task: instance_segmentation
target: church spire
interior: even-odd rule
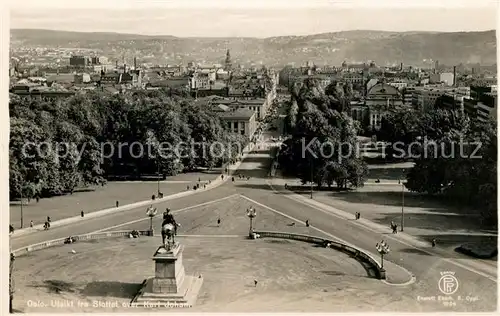
[[[225,61],[225,69],[226,71],[230,71],[232,67],[231,57],[230,55],[230,51],[231,50],[227,49]]]

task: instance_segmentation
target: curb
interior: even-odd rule
[[[171,200],[214,189],[229,180],[230,176],[237,170],[243,161],[255,146],[250,143],[248,146],[243,149],[243,155],[240,160],[236,162],[233,166],[228,166],[228,175],[222,173],[204,189],[192,190],[176,193],[160,198],[153,200],[146,200],[121,206],[101,210],[85,214],[85,217],[77,216],[70,217],[52,222],[51,224],[51,228],[58,227],[74,223],[80,221],[84,221],[90,219],[104,216],[122,211],[127,211],[136,208],[162,203]],[[43,225],[39,224],[32,227],[16,230],[10,235],[14,238],[25,235],[35,233],[43,229]],[[224,179],[220,176],[224,174]]]

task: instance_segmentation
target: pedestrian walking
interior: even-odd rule
[[[47,216],[47,222],[49,222],[50,224],[51,220],[50,216]]]
[[[397,234],[398,231],[397,230],[398,225],[397,224],[393,224],[392,228],[392,232],[393,234]]]
[[[221,222],[220,216],[217,220],[217,225],[219,226]]]
[[[189,184],[188,186],[187,184],[187,190],[191,189],[190,188]]]
[[[258,282],[255,278],[254,280],[254,286],[256,287],[258,283]]]
[[[431,244],[433,248],[436,246],[436,239],[432,239]]]
[[[81,214],[82,219],[84,216],[84,211],[82,209]]]
[[[33,228],[34,224],[32,219],[30,222],[30,228]]]
[[[119,201],[117,199],[116,203],[116,207],[119,207]]]
[[[309,224],[309,220],[306,220],[305,224],[307,228],[308,227],[311,226]]]

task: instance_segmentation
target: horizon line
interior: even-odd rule
[[[192,39],[195,38],[241,38],[264,39],[279,37],[289,37],[312,36],[335,33],[348,32],[373,32],[396,33],[400,34],[409,33],[477,33],[496,32],[496,29],[474,30],[441,31],[428,31],[420,30],[398,31],[394,31],[375,29],[350,29],[326,32],[297,35],[276,35],[263,37],[249,36],[179,36],[168,34],[154,34],[134,33],[110,31],[80,31],[59,29],[39,28],[13,28],[11,27],[9,31],[15,30],[38,31],[64,32],[73,33],[96,34],[105,34],[130,35],[148,37],[168,37]]]

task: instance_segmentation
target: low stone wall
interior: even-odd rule
[[[363,251],[352,246],[347,245],[336,241],[323,238],[306,235],[282,232],[259,231],[255,231],[256,234],[260,235],[261,238],[265,237],[272,238],[279,238],[288,239],[306,242],[321,245],[330,244],[330,247],[337,250],[351,255],[359,260],[366,262],[372,266],[376,272],[377,279],[385,279],[385,272],[382,268],[378,261],[368,254]]]
[[[64,245],[65,240],[70,236],[61,238],[30,245],[26,247],[20,248],[11,252],[17,257],[22,256],[34,251],[42,250],[51,247],[60,246]],[[128,236],[132,232],[130,231],[120,231],[104,232],[85,234],[72,236],[75,240],[75,242],[82,241],[95,240],[107,238],[111,238],[124,237]],[[149,231],[138,231],[141,236],[148,236]]]

